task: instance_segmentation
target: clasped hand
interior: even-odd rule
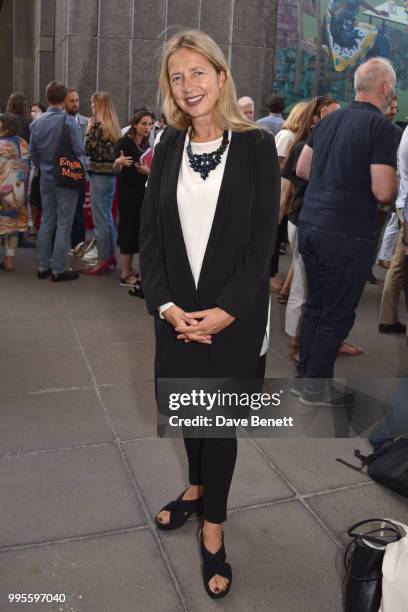
[[[205,310],[187,313],[175,305],[167,309],[163,314],[164,319],[173,326],[178,333],[177,339],[187,342],[193,341],[206,344],[212,344],[212,335],[218,333],[234,322],[235,318],[230,315],[225,311],[218,307]]]

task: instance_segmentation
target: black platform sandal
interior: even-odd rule
[[[174,530],[183,526],[191,515],[196,514],[198,516],[202,516],[203,510],[203,495],[194,500],[182,500],[185,491],[175,500],[170,502],[159,511],[159,515],[162,511],[166,511],[170,512],[170,518],[168,523],[163,523],[158,520],[158,515],[155,518],[155,522],[157,527],[162,530]]]
[[[201,554],[203,561],[203,565],[202,569],[204,586],[207,593],[212,599],[219,599],[227,595],[230,589],[232,581],[232,572],[231,565],[226,562],[226,555],[224,543],[224,534],[222,534],[222,544],[218,551],[214,554],[207,550],[204,544],[203,535],[203,531],[202,528],[199,535]],[[209,582],[216,574],[225,578],[228,580],[228,584],[224,590],[216,592],[210,589]]]

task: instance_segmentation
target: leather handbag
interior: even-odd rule
[[[345,589],[344,598],[345,612],[379,612],[382,596],[382,567],[386,546],[391,542],[398,541],[401,536],[397,526],[387,519],[369,519],[355,524],[347,531],[352,540],[345,553],[344,559],[345,573]]]
[[[65,116],[62,136],[57,154],[57,185],[61,187],[78,190],[85,185],[85,172],[81,162],[73,151],[72,144]]]

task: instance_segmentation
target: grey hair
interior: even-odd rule
[[[354,87],[356,92],[367,92],[371,93],[375,91],[380,81],[385,78],[390,77],[396,82],[396,75],[393,67],[390,61],[384,58],[376,57],[370,59],[359,66],[354,75]]]
[[[238,104],[240,107],[245,105],[250,104],[254,107],[254,101],[249,96],[245,96],[238,99]]]

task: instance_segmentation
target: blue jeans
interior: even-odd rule
[[[329,379],[333,378],[335,360],[341,342],[346,338],[354,323],[357,308],[371,267],[376,246],[375,240],[371,238],[361,238],[325,230],[303,223],[299,223],[299,249],[304,263],[308,288],[308,296],[305,304],[300,334],[300,358],[296,374],[302,378]],[[315,384],[311,381],[307,384],[310,389],[320,387],[317,380]]]
[[[70,235],[78,197],[78,190],[59,187],[54,184],[46,184],[41,186],[42,212],[40,228],[37,241],[37,259],[39,271],[47,271],[51,266],[51,257],[52,259],[52,273],[59,274],[65,271],[66,267],[66,256],[71,247],[70,242]],[[55,238],[53,246],[54,231],[55,233]]]
[[[91,174],[90,179],[90,188],[92,212],[95,229],[94,230],[98,252],[98,257],[103,260],[107,260],[115,254],[116,250],[116,240],[112,214],[112,206],[115,188],[115,177],[111,175],[101,174]]]

